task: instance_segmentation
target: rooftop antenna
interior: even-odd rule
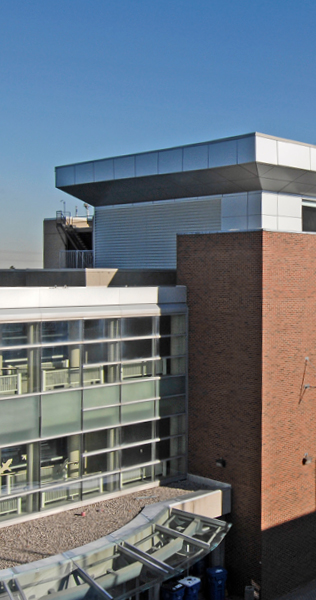
[[[86,214],[88,220],[89,214],[89,205],[86,203],[84,203],[84,207],[86,210]]]
[[[66,201],[62,199],[59,201],[63,203],[63,211],[65,215],[66,212]]]

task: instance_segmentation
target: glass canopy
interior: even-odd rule
[[[180,574],[217,547],[231,527],[230,523],[205,517],[174,508],[166,507],[164,511],[159,513],[155,520],[132,531],[126,536],[113,542],[111,536],[99,541],[95,547],[89,551],[76,554],[76,550],[48,559],[45,566],[35,568],[31,565],[22,572],[14,575],[14,569],[2,573],[7,576],[0,579],[0,600],[90,600],[100,598],[122,600],[136,596],[147,590],[153,589],[164,581]]]

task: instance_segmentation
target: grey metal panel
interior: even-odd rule
[[[183,151],[181,147],[176,149],[160,151],[158,154],[158,168],[159,174],[169,173],[176,172],[182,172],[182,159]]]
[[[67,166],[63,167],[56,167],[56,187],[63,186],[74,185],[75,183],[75,170],[74,166]]]
[[[136,155],[136,177],[143,176],[154,175],[158,174],[158,152],[151,152],[148,153]]]
[[[231,140],[229,141],[225,141],[213,143],[209,144],[209,167],[211,168],[232,165],[237,164],[237,140]]]
[[[75,182],[76,184],[85,183],[90,183],[94,181],[94,175],[93,162],[89,162],[87,163],[83,163],[75,165]]]
[[[277,141],[278,151],[278,165],[284,165],[295,168],[299,168],[303,169],[310,170],[311,166],[310,157],[310,147],[300,144],[286,141]]]
[[[127,157],[114,158],[114,173],[115,179],[121,179],[133,177],[135,176],[135,156],[125,156]]]
[[[56,167],[56,186],[77,198],[96,206],[109,206],[117,204],[166,200],[172,198],[190,197],[264,190],[263,172],[273,168],[275,175],[270,177],[269,189],[275,192],[283,191],[283,177],[284,169],[288,172],[289,182],[294,185],[292,189],[304,194],[309,191],[304,188],[299,188],[297,178],[312,170],[309,194],[316,195],[316,147],[308,145],[254,133],[237,137],[169,149],[114,158],[112,163],[110,160],[95,161],[95,181],[87,180],[74,184],[74,165]],[[205,152],[208,147],[208,167],[205,163]],[[83,174],[83,162],[77,171]],[[156,163],[158,155],[158,172]]]
[[[221,199],[208,197],[156,203],[142,203],[118,207],[97,208],[95,212],[95,253],[96,267],[121,268],[176,268],[176,233],[215,231],[221,228]]]
[[[112,159],[104,159],[106,160],[95,161],[94,165],[95,181],[106,181],[114,179],[114,160]]]
[[[208,148],[207,144],[202,144],[200,145],[185,147],[183,151],[183,171],[189,170],[193,170],[206,169],[208,166]]]
[[[238,140],[237,145],[237,160],[238,164],[247,163],[253,163],[256,159],[256,158],[255,135],[254,136],[246,137]]]

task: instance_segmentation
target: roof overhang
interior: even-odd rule
[[[316,147],[310,145],[254,133],[253,134],[176,148],[69,165],[56,168],[56,187],[83,201],[95,206],[113,205],[223,194],[227,194],[260,190],[312,196],[316,196]]]

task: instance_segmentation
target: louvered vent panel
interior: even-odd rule
[[[206,198],[200,199],[137,204],[120,207],[103,207],[95,209],[95,263],[97,268],[176,268],[176,233],[212,231],[221,230],[221,198]]]

